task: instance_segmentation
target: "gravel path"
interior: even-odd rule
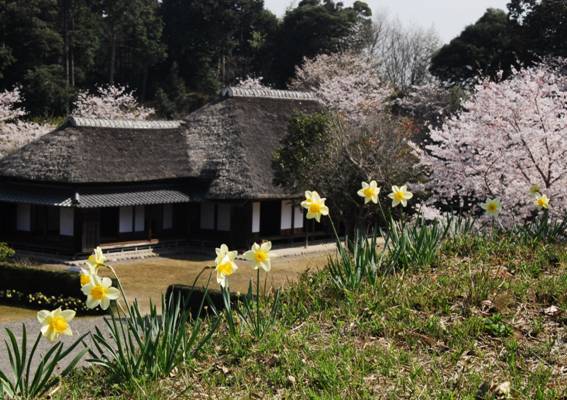
[[[25,324],[27,333],[28,351],[31,349],[40,329],[40,323],[36,320],[25,320],[25,321],[0,324],[0,339],[8,339],[5,329],[10,329],[15,335],[19,344],[21,343],[22,331],[22,324]],[[62,337],[61,341],[67,346],[71,345],[77,338],[93,329],[97,325],[100,327],[104,325],[103,317],[98,316],[96,317],[83,317],[74,319],[71,324],[74,335],[73,337]],[[7,352],[3,340],[0,340],[0,369],[9,376],[11,376],[11,368]],[[40,341],[32,367],[32,372],[41,359],[41,355],[45,354],[52,345],[48,340],[42,337]],[[63,369],[75,356],[71,353],[58,370]],[[82,350],[83,346],[79,345],[75,352],[76,353]],[[80,365],[85,365],[84,359]],[[86,341],[87,346],[90,341]]]
[[[195,260],[187,258],[161,258],[156,257],[140,260],[134,260],[115,265],[116,270],[121,278],[130,301],[137,297],[143,312],[147,312],[149,308],[149,299],[159,304],[161,295],[169,285],[178,283],[191,284],[203,267],[211,265],[211,260]],[[311,246],[307,249],[300,247],[278,249],[273,251],[274,258],[272,271],[269,275],[268,286],[281,287],[296,279],[301,273],[308,269],[317,269],[326,264],[328,255],[333,249],[334,244]],[[11,329],[20,341],[23,323],[27,326],[29,348],[33,345],[41,325],[34,318],[36,311],[11,307],[0,306],[0,369],[5,373],[11,371],[8,356],[3,341],[6,337],[5,328]],[[62,342],[66,345],[70,345],[79,336],[92,330],[95,326],[104,327],[103,317],[80,317],[72,321],[71,326],[74,332],[74,337],[63,337]],[[240,270],[231,280],[231,287],[235,290],[246,291],[250,278],[255,279],[255,271],[243,261],[239,259]],[[38,355],[45,354],[52,344],[42,337],[36,356],[34,367],[40,361]],[[206,284],[207,277],[203,275],[199,283]],[[45,266],[49,268],[70,268],[66,266]],[[66,361],[72,360],[71,354]],[[216,284],[213,277],[213,286]],[[63,363],[63,368],[68,364]]]

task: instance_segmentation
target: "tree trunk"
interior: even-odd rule
[[[110,45],[111,46],[110,63],[109,82],[112,86],[114,84],[115,74],[116,52],[116,36],[114,27],[114,23],[111,22],[111,26]]]
[[[69,38],[69,53],[70,81],[70,85],[73,89],[75,86],[75,74],[74,51],[74,47],[73,38],[75,26],[74,21],[74,8],[72,3],[70,11],[69,18],[69,29],[70,33]]]
[[[149,72],[149,68],[147,64],[146,62],[144,65],[142,83],[141,100],[144,101],[145,101],[147,92],[147,84]]]
[[[65,75],[65,85],[66,93],[69,93],[70,75],[69,38],[69,0],[62,0],[60,4],[62,15],[62,21],[63,37],[64,41],[63,46],[63,59]],[[69,101],[67,100],[65,105],[66,109],[66,113],[69,113]]]

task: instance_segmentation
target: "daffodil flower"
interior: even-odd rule
[[[244,257],[248,260],[254,263],[254,269],[262,268],[264,271],[269,272],[271,269],[270,251],[272,247],[272,243],[268,241],[261,244],[254,243],[251,250],[245,252]]]
[[[481,209],[485,210],[486,215],[493,217],[495,217],[499,214],[502,209],[502,207],[501,203],[499,199],[495,198],[496,199],[490,199],[481,205]]]
[[[97,269],[100,267],[105,265],[106,259],[100,247],[96,247],[92,255],[88,257],[88,263]]]
[[[224,288],[228,286],[228,282],[227,277],[232,275],[238,268],[238,267],[234,261],[236,257],[237,253],[236,251],[228,251],[228,247],[226,252],[220,260],[217,256],[216,264],[217,280],[220,286]]]
[[[365,205],[372,201],[376,205],[378,202],[378,196],[380,192],[380,188],[378,186],[376,181],[373,179],[370,183],[362,182],[362,188],[357,192],[358,196],[364,198]]]
[[[59,308],[53,311],[44,310],[37,312],[37,319],[42,326],[41,331],[42,335],[52,342],[57,341],[61,335],[72,336],[73,334],[69,323],[75,316],[75,311],[71,310],[62,310]]]
[[[394,185],[392,188],[392,192],[387,196],[392,199],[392,207],[397,207],[400,203],[403,207],[407,207],[407,201],[413,198],[413,194],[407,190],[406,184],[400,187]]]
[[[318,222],[320,222],[321,216],[325,216],[329,215],[329,210],[325,203],[326,199],[320,197],[316,191],[305,191],[305,200],[300,205],[307,210],[306,219],[314,219]]]
[[[220,248],[216,248],[215,250],[216,254],[215,263],[216,264],[218,265],[225,256],[229,254],[232,259],[234,260],[237,256],[237,251],[230,251],[227,245],[225,244],[221,244]]]
[[[81,267],[80,277],[80,281],[81,287],[82,287],[90,283],[91,283],[93,275],[94,276],[98,276],[98,269],[94,265],[89,262],[88,262],[86,266],[88,268],[85,268]]]
[[[539,196],[541,193],[541,189],[539,185],[535,184],[531,186],[529,190],[529,193],[534,196]]]
[[[107,310],[110,305],[111,300],[117,300],[120,296],[120,291],[116,288],[112,287],[112,280],[106,277],[102,278],[97,276],[92,276],[92,281],[86,285],[82,287],[82,291],[87,297],[86,305],[90,310],[100,306],[102,310]]]
[[[543,209],[548,209],[549,207],[550,200],[545,194],[541,194],[535,199],[534,203],[538,208]]]

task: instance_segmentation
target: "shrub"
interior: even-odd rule
[[[48,296],[62,296],[80,298],[84,297],[81,290],[79,273],[68,271],[56,271],[34,268],[12,263],[0,263],[0,289],[5,289],[15,290],[24,293],[42,293]]]
[[[12,257],[15,255],[15,251],[12,249],[5,243],[0,242],[0,262],[3,262]]]
[[[83,298],[69,297],[61,295],[57,296],[53,295],[49,296],[39,292],[32,292],[28,293],[15,290],[8,289],[6,290],[0,290],[0,302],[39,309],[47,308],[52,309],[60,308],[65,309],[72,309],[82,314],[100,314],[100,312],[95,310],[89,310],[86,305]]]

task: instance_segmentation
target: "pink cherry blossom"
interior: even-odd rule
[[[295,77],[290,85],[290,89],[309,91],[314,92],[325,105],[330,109],[339,113],[351,122],[360,123],[367,117],[383,110],[388,96],[392,93],[392,89],[379,77],[378,68],[371,58],[361,53],[343,52],[345,53],[323,54],[311,59],[306,59],[301,67],[297,67]]]
[[[23,100],[19,87],[17,87],[12,90],[6,90],[0,93],[0,158],[12,152],[36,139],[55,128],[50,125],[31,122],[27,122],[21,119],[28,113],[20,106]]]
[[[509,226],[534,214],[533,199],[528,191],[532,185],[538,185],[551,200],[550,213],[557,215],[567,212],[567,79],[558,68],[542,64],[534,67],[515,71],[511,78],[497,82],[486,79],[481,80],[475,88],[472,97],[463,103],[464,111],[446,121],[442,128],[430,130],[433,142],[422,155],[422,163],[431,170],[431,189],[438,199],[462,198],[473,199],[476,203],[497,197],[502,203],[501,221]]]
[[[109,85],[107,86],[98,86],[95,93],[90,93],[86,91],[80,92],[77,99],[74,104],[74,108],[73,115],[79,117],[132,120],[144,120],[148,119],[155,114],[155,110],[151,108],[145,107],[139,104],[135,97],[133,92],[122,86]]]

